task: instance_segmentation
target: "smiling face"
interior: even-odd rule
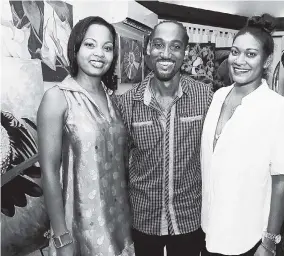
[[[163,23],[159,25],[154,32],[153,36],[151,41],[149,55],[150,53],[150,60],[152,64],[154,72],[158,79],[162,81],[168,81],[172,79],[176,74],[179,74],[181,66],[182,65],[185,53],[185,46],[183,42],[184,38],[184,31],[177,25],[173,23]]]
[[[245,85],[254,83],[258,85],[261,81],[264,72],[264,68],[267,68],[267,64],[265,54],[263,50],[263,47],[260,41],[256,40],[251,34],[247,33],[237,37],[234,42],[229,56],[228,61],[229,70],[231,74],[233,79],[237,85]]]
[[[107,72],[111,65],[114,56],[114,52],[113,39],[112,35],[108,28],[102,25],[96,24],[92,24],[87,30],[79,50],[77,54],[77,61],[79,69],[78,73],[82,72],[89,76],[97,76],[101,77]]]

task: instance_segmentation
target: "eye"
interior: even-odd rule
[[[238,55],[238,51],[235,49],[231,49],[231,53],[233,56],[237,56]]]
[[[153,46],[158,49],[162,49],[163,48],[163,44],[161,43],[155,42],[157,43],[153,43]]]
[[[89,48],[93,48],[95,46],[94,43],[89,42],[85,42],[84,45]]]
[[[177,44],[173,45],[171,48],[174,50],[180,50],[181,48],[181,46]]]
[[[256,56],[256,53],[252,52],[248,52],[246,55],[250,58],[252,58]]]
[[[113,46],[105,46],[104,49],[108,52],[114,51],[113,50]]]

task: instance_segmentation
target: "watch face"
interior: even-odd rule
[[[281,240],[281,235],[277,235],[275,238],[276,245],[277,244],[279,244]]]

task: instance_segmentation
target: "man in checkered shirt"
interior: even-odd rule
[[[203,121],[212,98],[212,91],[210,86],[194,80],[188,76],[180,74],[180,69],[184,59],[188,37],[186,30],[180,23],[168,21],[157,25],[152,32],[147,49],[153,70],[141,83],[137,84],[129,91],[117,99],[121,114],[128,132],[129,140],[129,148],[131,156],[129,171],[129,194],[133,217],[133,237],[136,256],[162,256],[166,245],[167,256],[199,255],[204,243],[204,235],[200,227],[201,201],[200,141]]]

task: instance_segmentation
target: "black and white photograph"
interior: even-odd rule
[[[112,0],[1,0],[1,7],[1,255],[6,256],[284,256],[284,1],[242,1]]]

